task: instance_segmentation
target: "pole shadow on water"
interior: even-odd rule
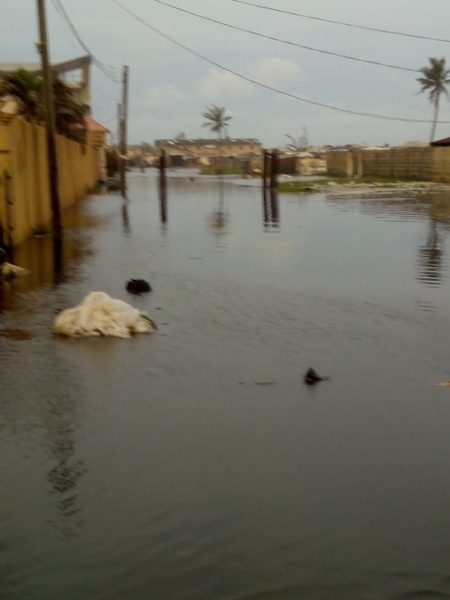
[[[217,210],[212,213],[210,220],[211,229],[215,235],[221,235],[225,233],[227,224],[229,220],[227,210],[226,212],[225,197],[225,186],[224,181],[222,175],[221,175],[218,181],[218,189],[219,193],[218,204]]]
[[[125,202],[123,202],[121,208],[122,225],[122,229],[125,234],[129,234],[131,231],[129,217],[128,204]]]
[[[63,236],[61,232],[61,235],[54,236],[53,241],[53,265],[54,287],[58,287],[60,285],[65,282],[64,271],[63,242]]]

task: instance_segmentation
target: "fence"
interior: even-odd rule
[[[349,177],[356,176],[377,176],[390,178],[409,179],[450,183],[450,147],[429,147],[421,148],[414,147],[406,148],[394,148],[374,150],[331,151],[326,153],[328,175]]]

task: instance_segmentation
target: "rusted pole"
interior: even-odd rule
[[[276,150],[275,149],[272,153],[271,158],[270,181],[270,188],[273,189],[277,187],[278,181],[278,175],[279,161],[278,154]]]
[[[120,106],[120,115],[119,119],[120,127],[120,151],[121,159],[120,163],[121,169],[121,193],[124,199],[127,195],[126,169],[127,139],[128,100],[129,72],[129,68],[126,64],[123,68],[122,85],[122,102]]]
[[[161,222],[165,224],[167,221],[167,189],[166,166],[166,154],[164,150],[162,150],[160,155],[159,166],[159,181],[160,203],[160,212]]]
[[[14,225],[12,221],[12,208],[13,202],[11,196],[11,188],[10,183],[11,181],[11,177],[5,169],[3,176],[4,182],[4,195],[6,212],[7,226],[7,248],[10,258],[14,243],[13,234],[14,229]]]
[[[270,155],[268,151],[264,149],[263,155],[263,159],[262,180],[262,185],[264,190],[267,186],[267,183],[268,179],[270,162]]]

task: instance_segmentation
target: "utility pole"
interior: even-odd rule
[[[40,41],[38,46],[41,57],[43,83],[44,101],[44,111],[47,136],[48,168],[49,183],[52,217],[52,228],[55,236],[61,236],[61,224],[60,203],[58,185],[58,169],[56,153],[56,128],[53,93],[53,77],[50,68],[45,9],[45,0],[37,0],[37,8],[39,20],[39,25]]]
[[[120,106],[120,115],[119,119],[120,127],[120,139],[121,171],[121,188],[122,196],[126,198],[127,185],[126,184],[126,165],[127,143],[127,131],[128,109],[128,96],[129,74],[129,68],[126,64],[123,68],[122,85],[122,102]]]

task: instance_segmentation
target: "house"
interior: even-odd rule
[[[51,65],[52,72],[60,79],[70,87],[76,101],[85,108],[86,112],[90,113],[91,107],[90,80],[91,81],[90,71],[92,59],[89,55]],[[7,74],[13,73],[18,70],[22,69],[38,75],[41,73],[41,63],[0,63],[0,78]]]
[[[218,159],[226,157],[228,158],[249,159],[260,155],[262,151],[262,147],[259,140],[252,138],[226,138],[222,140],[214,139],[202,139],[177,138],[173,139],[163,139],[154,141],[157,152],[164,150],[173,165],[181,165],[187,163],[196,163],[206,165],[213,163]]]

